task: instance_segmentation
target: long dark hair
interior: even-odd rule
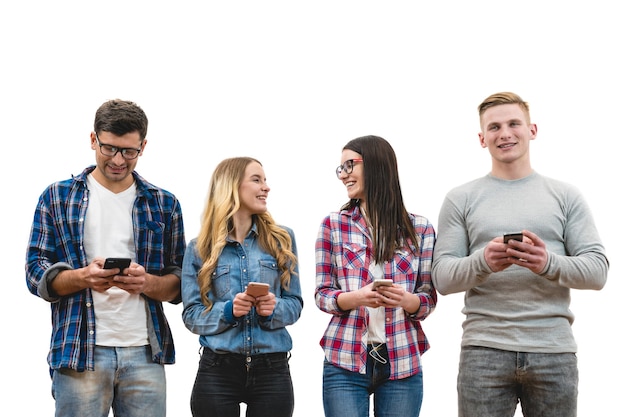
[[[391,145],[381,137],[369,135],[353,139],[344,146],[343,150],[351,150],[361,155],[363,162],[364,184],[366,198],[367,216],[372,228],[373,252],[373,257],[377,263],[391,260],[396,249],[403,247],[411,248],[410,242],[413,247],[412,252],[417,255],[419,245],[413,224],[405,207],[403,201],[399,178],[396,155]],[[350,199],[341,209],[350,209],[361,204],[359,199]]]

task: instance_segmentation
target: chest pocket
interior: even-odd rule
[[[362,244],[354,243],[345,243],[343,246],[342,257],[343,261],[342,266],[347,269],[360,269],[365,267],[367,252],[367,246]]]
[[[417,271],[419,267],[419,262],[413,262],[415,258],[411,252],[402,248],[401,250],[396,250],[394,257],[395,269],[401,273],[407,275]]]
[[[230,282],[229,275],[230,266],[226,265],[222,265],[217,267],[212,276],[212,289],[217,298],[219,299],[223,298],[229,294],[231,286]]]
[[[260,276],[259,278],[261,282],[268,283],[273,288],[275,283],[279,278],[279,270],[276,261],[272,259],[272,260],[259,260],[260,270]]]

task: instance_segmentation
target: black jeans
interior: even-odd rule
[[[294,394],[287,353],[275,353],[250,356],[235,354],[218,354],[204,347],[191,397],[191,409],[193,417],[240,417],[240,403],[247,403],[247,417],[291,417],[294,409]]]

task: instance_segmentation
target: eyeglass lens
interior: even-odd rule
[[[342,171],[346,173],[347,174],[351,174],[353,171],[354,164],[354,160],[347,160],[335,170],[338,177],[341,175]]]
[[[120,148],[110,145],[106,144],[102,144],[99,139],[96,133],[96,139],[99,146],[100,150],[103,155],[113,157],[119,152],[121,153],[123,158],[128,159],[134,159],[138,157],[142,149],[128,148]]]
[[[139,153],[139,151],[135,149],[131,148],[118,148],[113,146],[107,145],[101,145],[101,149],[103,153],[107,156],[115,156],[119,151],[125,159],[133,159],[137,157]]]

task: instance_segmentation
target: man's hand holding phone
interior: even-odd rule
[[[132,275],[129,269],[132,261],[130,258],[107,258],[102,269],[109,270],[118,270],[109,276],[110,284],[126,291],[132,294],[139,294],[145,291],[147,280],[145,269],[140,265],[134,265]],[[128,273],[124,273],[127,269]]]
[[[514,240],[522,242],[523,240],[523,234],[520,232],[521,233],[504,234],[503,239],[503,241],[506,245],[509,241],[510,240]]]
[[[115,275],[122,274],[124,270],[130,266],[131,262],[131,258],[107,258],[104,264],[103,269],[113,269],[117,268],[120,271]]]

